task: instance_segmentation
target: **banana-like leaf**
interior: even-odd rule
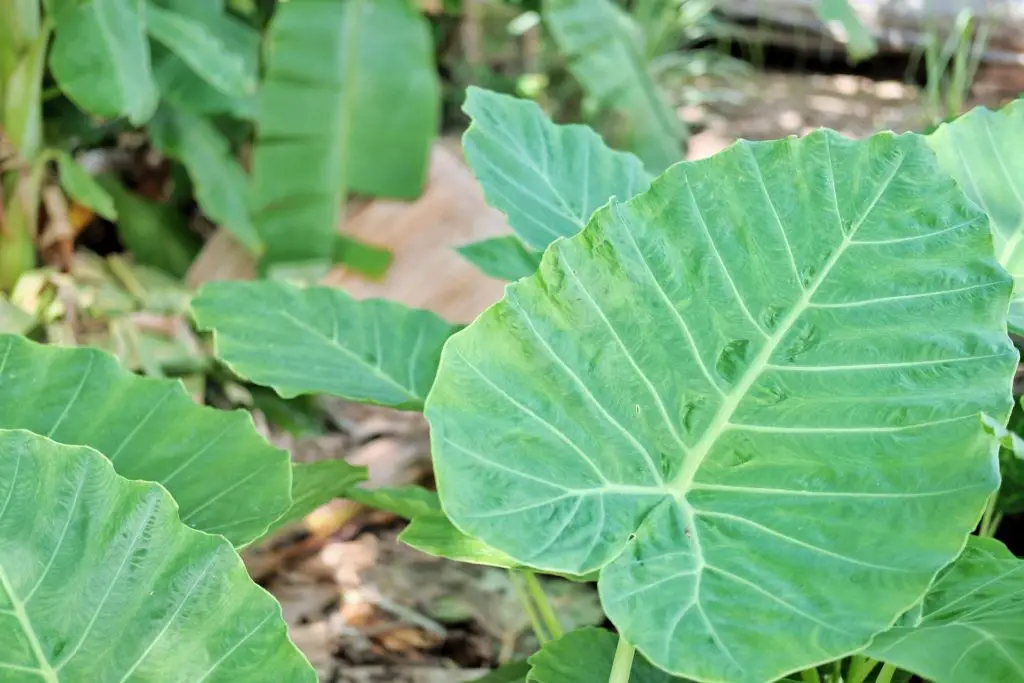
[[[253,161],[257,227],[267,245],[267,264],[330,260],[333,239],[346,193],[350,190],[368,194],[409,198],[419,194],[425,182],[429,149],[436,132],[439,115],[439,90],[428,27],[407,0],[347,0],[343,2],[292,0],[278,6],[267,37],[267,74],[260,93],[257,138]]]
[[[1012,332],[1024,335],[1024,159],[1012,151],[1024,138],[1024,101],[1018,100],[995,112],[980,107],[952,122],[943,124],[927,138],[941,165],[955,179],[967,196],[988,214],[994,235],[996,253],[1000,262],[1014,277],[1016,284],[1009,312],[1009,325]]]
[[[826,22],[838,22],[846,35],[847,49],[851,59],[855,61],[870,57],[877,53],[878,49],[877,43],[869,30],[864,26],[850,0],[818,0],[817,9],[820,18]]]
[[[543,18],[557,45],[568,60],[569,69],[588,95],[594,98],[602,108],[622,118],[625,123],[625,146],[639,156],[651,171],[659,172],[682,158],[681,141],[685,134],[684,126],[663,98],[648,71],[641,33],[629,16],[610,0],[543,0]]]
[[[971,537],[966,550],[930,589],[919,609],[913,610],[893,628],[877,636],[866,653],[873,658],[888,662],[936,683],[971,683],[1024,680],[1024,603],[1020,600],[1024,592],[1024,561],[1017,558],[998,541]]]
[[[55,32],[49,60],[51,70],[61,90],[82,109],[96,116],[109,117],[125,116],[136,125],[144,124],[155,111],[159,99],[151,68],[150,52],[145,31],[145,5],[143,0],[61,0],[48,3]]]
[[[87,207],[97,214],[114,222],[117,218],[117,211],[112,197],[88,172],[75,162],[73,158],[65,152],[60,152],[57,157],[58,174],[61,185],[67,194],[80,204]]]
[[[223,535],[238,546],[258,537],[291,505],[289,455],[269,445],[256,431],[249,415],[243,411],[221,411],[195,405],[179,381],[142,378],[123,369],[112,356],[98,350],[39,345],[13,335],[0,336],[0,429],[25,429],[65,444],[89,446],[110,458],[119,474],[128,478],[158,482],[170,491],[179,505],[182,521],[197,529]]]
[[[161,110],[151,123],[150,130],[154,142],[165,154],[180,161],[185,167],[192,181],[198,203],[209,218],[233,234],[250,253],[258,255],[264,247],[250,217],[248,199],[249,187],[247,174],[232,153],[228,140],[206,119],[183,111],[173,110]]]
[[[241,55],[235,53],[200,21],[180,13],[164,9],[150,1],[146,10],[146,24],[150,35],[177,56],[208,84],[229,97],[243,97],[255,92],[256,84],[252,75],[247,71],[245,61]]]
[[[531,667],[526,680],[530,683],[593,683],[609,681],[619,637],[609,631],[599,628],[584,628],[567,633],[562,637],[545,645],[527,660]],[[636,655],[629,674],[629,683],[684,683],[685,679],[673,676],[652,666],[642,655]]]
[[[541,254],[530,249],[516,236],[509,235],[470,243],[456,249],[460,254],[488,276],[507,281],[513,281],[534,273],[539,265]]]
[[[216,355],[241,377],[272,388],[285,397],[316,393],[329,394],[356,401],[404,409],[420,409],[434,379],[441,348],[447,338],[458,328],[425,311],[382,300],[357,301],[339,289],[320,287],[303,289],[281,282],[221,282],[205,284],[191,306],[199,328],[213,331]]]
[[[583,232],[549,247],[537,274],[507,286],[505,298],[448,341],[426,406],[438,488],[445,510],[460,530],[538,570],[581,574],[600,569],[601,604],[619,631],[658,667],[691,679],[762,683],[861,648],[923,594],[939,570],[953,560],[998,483],[996,438],[982,424],[981,412],[1004,424],[1011,406],[1010,383],[1018,360],[1004,327],[1011,280],[993,259],[987,219],[940,168],[921,136],[881,134],[860,142],[823,130],[801,139],[736,144],[710,159],[676,165],[634,200],[599,210]],[[772,648],[764,648],[764,624],[771,624]]]
[[[463,109],[473,121],[462,138],[466,159],[483,188],[488,203],[506,215],[513,230],[532,248],[543,251],[555,238],[574,235],[585,226],[593,212],[614,197],[623,202],[648,188],[650,180],[639,159],[628,153],[611,150],[591,128],[581,125],[555,125],[534,102],[470,87]]]
[[[0,652],[0,679],[8,683],[130,681],[233,683],[240,681],[315,683],[317,675],[289,639],[278,603],[250,579],[240,558],[224,538],[191,529],[178,518],[175,500],[158,484],[129,480],[116,474],[109,461],[89,448],[63,445],[28,432],[1,430],[0,437],[0,629],[4,646]]]

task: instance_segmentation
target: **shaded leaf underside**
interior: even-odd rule
[[[427,408],[440,495],[457,527],[530,567],[579,575],[603,567],[599,584],[603,605],[616,626],[658,666],[695,679],[758,683],[860,649],[921,595],[938,570],[954,558],[997,481],[994,442],[981,426],[980,411],[1005,420],[1016,354],[1004,334],[1009,280],[992,258],[987,221],[944,174],[919,137],[884,134],[856,143],[826,130],[799,140],[738,144],[708,160],[675,166],[638,199],[599,211],[581,234],[549,248],[538,274],[508,287],[505,299],[448,342]],[[770,652],[763,649],[763,631],[769,625],[776,637]],[[809,586],[807,575],[833,577]]]

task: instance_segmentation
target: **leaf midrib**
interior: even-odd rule
[[[807,310],[813,297],[852,242],[855,235],[878,203],[902,166],[906,156],[901,155],[888,176],[862,214],[844,235],[843,239],[812,282],[804,291],[773,334],[767,340],[740,380],[726,396],[701,439],[689,455],[684,457],[682,467],[668,487],[679,499],[691,489],[695,475],[723,432],[729,425],[730,420],[751,387],[760,377],[766,368],[771,357],[793,326]],[[834,169],[829,155],[829,177],[834,184]],[[842,231],[841,215],[837,204],[838,227]]]

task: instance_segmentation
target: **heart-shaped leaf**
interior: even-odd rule
[[[920,136],[881,134],[860,142],[823,130],[803,138],[735,145],[711,159],[674,166],[637,199],[598,211],[583,233],[550,246],[537,274],[506,287],[506,297],[447,343],[427,406],[438,486],[444,508],[459,529],[528,566],[579,575],[599,568],[602,605],[621,633],[661,668],[693,679],[759,683],[860,649],[922,595],[940,569],[954,559],[997,483],[996,440],[982,425],[981,412],[1005,423],[1017,357],[1004,327],[1011,281],[993,258],[987,220],[939,167]],[[764,648],[764,629],[771,628],[772,648]]]
[[[1024,681],[1024,563],[997,541],[972,537],[964,554],[941,576],[925,597],[920,610],[915,610],[913,618],[905,618],[895,627],[876,637],[867,651],[868,656],[885,661],[937,683],[978,683],[982,681]]]
[[[956,180],[967,196],[988,214],[993,232],[997,257],[1002,265],[1013,275],[1016,283],[1009,314],[1009,329],[1018,334],[1024,334],[1024,161],[1019,154],[1008,152],[1024,140],[1024,101],[1018,100],[997,112],[980,107],[952,122],[943,124],[927,138],[941,165]]]
[[[128,480],[116,474],[109,461],[89,448],[63,445],[29,432],[0,430],[0,641],[0,679],[12,683],[76,683],[90,681],[212,683],[241,681],[315,683],[317,675],[290,641],[277,601],[251,581],[240,559],[225,539],[191,529],[179,520],[175,503],[164,488],[152,483]]]
[[[216,354],[240,376],[259,384],[272,387],[284,397],[313,393],[326,393],[361,402],[408,409],[420,409],[434,379],[442,344],[457,329],[432,313],[383,300],[357,301],[339,289],[319,287],[303,289],[281,282],[220,282],[206,284],[193,302],[193,313],[200,328],[214,331]]]
[[[290,469],[288,454],[271,446],[256,432],[250,416],[243,411],[222,411],[195,405],[179,381],[142,378],[123,369],[112,356],[95,349],[42,346],[16,336],[0,335],[0,429],[25,429],[62,443],[92,447],[111,459],[118,474],[127,478],[159,482],[173,494],[184,522],[195,528],[223,535],[238,546],[254,539],[290,506]]]

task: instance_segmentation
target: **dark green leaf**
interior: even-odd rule
[[[95,349],[42,346],[16,336],[0,335],[0,429],[25,429],[65,444],[90,446],[110,458],[119,474],[128,478],[158,482],[171,492],[178,504],[183,521],[197,529],[219,534],[240,545],[258,536],[291,505],[288,454],[269,445],[256,432],[250,416],[243,411],[221,411],[196,405],[178,381],[143,378],[124,370],[111,356]]]
[[[541,254],[526,247],[520,239],[510,235],[475,242],[459,247],[458,252],[488,276],[507,281],[513,281],[535,273],[540,263]]]
[[[556,43],[569,62],[569,69],[586,92],[598,102],[601,107],[623,118],[626,124],[626,147],[638,155],[650,171],[659,172],[682,158],[681,141],[685,134],[682,123],[665,101],[650,76],[639,31],[628,15],[610,0],[543,0],[543,18]]]
[[[386,300],[356,300],[339,289],[317,287],[303,289],[281,282],[223,282],[207,283],[193,302],[193,313],[200,328],[213,331],[217,356],[242,377],[274,389],[284,397],[321,392],[356,401],[406,409],[420,409],[433,381],[441,348],[447,338],[457,329],[426,310],[411,309]]]
[[[146,24],[150,35],[177,56],[208,84],[229,97],[240,98],[255,93],[256,81],[248,71],[243,56],[237,54],[203,23],[184,14],[166,10],[151,2],[146,8]]]
[[[112,198],[92,177],[89,173],[75,162],[67,153],[61,152],[57,157],[59,179],[62,187],[69,196],[80,204],[90,209],[97,214],[114,222],[117,218],[117,212]]]
[[[89,448],[62,445],[28,432],[4,430],[0,432],[0,599],[3,609],[0,679],[10,683],[112,681],[315,683],[317,675],[290,641],[278,603],[250,579],[240,558],[223,538],[191,529],[178,519],[176,502],[161,485],[118,477],[108,460]]]
[[[158,99],[157,89],[151,72],[150,53],[145,33],[144,6],[142,0],[80,0],[76,2],[51,3],[51,16],[55,33],[49,60],[51,70],[62,91],[81,108],[96,116],[107,117],[125,116],[136,125],[144,124],[155,111]]]
[[[926,590],[939,570],[954,559],[997,484],[995,438],[983,427],[980,412],[1006,422],[1017,356],[1004,330],[1011,280],[993,259],[987,220],[940,168],[921,136],[881,134],[860,142],[822,130],[803,138],[736,144],[710,159],[676,165],[636,199],[599,210],[583,232],[549,246],[538,273],[506,287],[505,298],[448,341],[427,406],[437,484],[444,508],[457,528],[522,563],[544,571],[580,574],[600,569],[599,589],[605,611],[620,631],[659,667],[693,679],[761,683],[862,648]],[[764,624],[771,624],[771,648],[764,648]]]
[[[573,235],[580,231],[596,209],[606,204],[613,196],[622,202],[647,189],[651,181],[638,158],[630,154],[609,149],[594,131],[583,125],[554,125],[534,102],[469,87],[464,109],[473,121],[463,138],[466,158],[483,187],[488,203],[505,213],[513,230],[531,247],[543,251],[556,237]]]
[[[1024,601],[1024,561],[1018,559],[998,541],[971,537],[964,552],[930,589],[923,601],[922,609],[912,611],[912,618],[905,618],[894,627],[876,637],[867,651],[868,656],[885,661],[937,683],[971,683],[1024,680]]]

